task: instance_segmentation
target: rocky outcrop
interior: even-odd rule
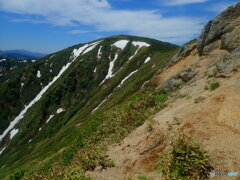
[[[223,49],[225,49],[229,51],[234,51],[232,50],[236,49],[240,42],[240,39],[238,35],[240,31],[240,3],[230,7],[213,20],[208,22],[208,23],[204,28],[198,40],[197,46],[199,53],[200,56],[206,54],[213,49],[219,46]]]

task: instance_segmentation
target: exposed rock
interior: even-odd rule
[[[182,59],[190,55],[191,52],[196,48],[197,44],[195,42],[193,43],[182,46],[175,56],[171,59],[168,65],[165,69],[170,67]]]
[[[188,82],[192,79],[194,78],[197,73],[193,71],[191,71],[193,70],[189,68],[189,69],[182,71],[178,76],[182,81],[186,83],[187,82]]]
[[[178,79],[180,78],[178,76],[174,76],[172,77],[171,77],[164,82],[162,84],[160,87],[161,88],[166,89],[164,90],[170,91],[177,88],[183,83],[182,79]]]
[[[220,72],[227,74],[237,70],[240,68],[240,48],[235,49],[232,53],[225,57],[224,61],[223,63],[219,65]]]
[[[236,48],[240,41],[238,36],[237,35],[239,31],[239,27],[240,21],[239,23],[240,9],[240,3],[230,7],[213,20],[208,22],[208,23],[204,28],[198,40],[197,47],[200,55],[204,55],[204,47],[216,41],[217,40],[221,39],[222,43],[222,48],[229,50],[232,50]]]

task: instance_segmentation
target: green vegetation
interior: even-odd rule
[[[215,83],[211,83],[209,87],[210,91],[214,91],[216,89],[220,86],[220,83],[218,82],[213,82]]]
[[[170,148],[168,153],[158,155],[160,156],[159,170],[162,174],[164,179],[170,180],[175,179],[208,179],[210,171],[213,169],[210,163],[209,157],[204,149],[202,149],[201,144],[195,140],[192,139],[188,137],[182,133],[180,133],[173,137],[171,143],[171,148]]]
[[[217,89],[220,85],[220,83],[218,82],[212,82],[214,83],[210,83],[210,85],[206,85],[205,88],[205,90],[208,90],[213,91]]]
[[[168,100],[168,96],[165,94],[161,94],[157,96],[156,95],[156,100],[160,102],[166,102]]]
[[[150,86],[140,90],[144,82],[150,79],[160,68],[164,68],[168,62],[170,57],[177,51],[177,46],[162,42],[145,38],[122,36],[117,36],[105,39],[101,42],[102,48],[102,55],[100,59],[95,59],[100,45],[89,53],[84,55],[77,59],[61,77],[58,81],[56,81],[37,103],[32,106],[18,125],[19,132],[10,142],[6,149],[0,156],[0,178],[6,177],[13,172],[17,172],[20,167],[26,169],[25,177],[29,178],[52,178],[55,176],[61,178],[71,175],[80,177],[86,171],[90,171],[96,168],[104,169],[115,165],[105,154],[107,144],[117,143],[137,127],[144,123],[151,114],[165,107],[168,98],[166,93]],[[17,114],[22,108],[20,106],[25,104],[37,94],[41,88],[40,83],[47,84],[56,75],[63,65],[68,61],[73,49],[81,46],[78,45],[59,52],[53,57],[48,56],[39,60],[23,69],[17,69],[4,78],[10,78],[8,82],[0,83],[0,97],[2,96],[1,92],[11,92],[11,88],[18,93],[20,92],[20,79],[25,84],[31,85],[20,93],[21,98],[15,101],[20,104],[12,107],[12,103],[7,109],[4,105],[3,112],[8,112],[9,108],[13,110]],[[114,57],[117,49],[110,46],[115,42],[123,38],[138,41],[143,41],[151,44],[150,48],[142,48],[134,58],[129,61],[129,57],[135,53],[136,47],[128,45],[129,47],[120,52],[114,68],[115,75],[112,79],[107,79],[104,84],[99,85],[105,77],[107,73],[109,64],[109,56]],[[121,87],[118,86],[124,78],[136,69],[139,70],[123,83]],[[42,78],[36,78],[36,72],[39,68],[41,70]],[[57,115],[56,110],[61,107],[67,110]],[[107,100],[93,113],[92,111],[107,97]],[[144,65],[144,60],[151,55],[151,61]],[[16,99],[16,96],[9,95],[5,94],[7,98]],[[47,124],[46,121],[50,115],[55,115]],[[8,103],[0,98],[0,105]],[[52,67],[52,73],[48,72],[50,67]],[[8,124],[3,124],[3,129]],[[97,67],[96,73],[93,71]],[[27,81],[23,80],[26,76]],[[7,121],[0,121],[2,123]]]
[[[111,161],[105,154],[105,147],[110,144],[120,142],[127,135],[138,126],[142,125],[149,116],[165,107],[166,106],[164,102],[160,102],[156,100],[159,95],[163,95],[164,91],[158,90],[152,87],[150,87],[137,93],[124,103],[104,112],[99,112],[93,115],[80,127],[78,135],[73,137],[73,144],[66,149],[61,153],[54,158],[55,163],[59,166],[61,166],[61,171],[57,168],[52,167],[51,173],[44,168],[37,169],[31,176],[29,172],[26,176],[35,177],[39,177],[39,172],[42,178],[50,178],[54,173],[53,177],[57,177],[61,178],[67,176],[70,169],[81,168],[81,172],[91,171],[98,167],[105,169],[114,166],[114,162]],[[46,167],[49,162],[47,162],[41,166]],[[83,175],[85,173],[80,173],[79,177]],[[76,173],[72,173],[77,177]]]

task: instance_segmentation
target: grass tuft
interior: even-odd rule
[[[200,143],[188,137],[182,133],[180,133],[174,138],[172,138],[171,144],[171,148],[170,148],[168,153],[164,154],[160,154],[160,158],[159,169],[158,169],[162,174],[164,179],[170,180],[173,179],[208,179],[210,171],[213,169],[210,163],[209,157],[207,153],[203,148],[202,150]]]

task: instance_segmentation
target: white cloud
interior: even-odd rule
[[[93,31],[85,30],[80,30],[76,29],[76,30],[69,31],[70,34],[82,34],[91,32]]]
[[[172,6],[183,5],[197,3],[201,3],[209,1],[207,0],[169,0],[164,4],[167,5]]]
[[[107,0],[30,0],[0,0],[0,10],[25,15],[34,15],[43,19],[39,20],[38,18],[37,22],[46,22],[50,24],[65,26],[73,25],[81,27],[81,25],[85,25],[93,27],[94,31],[111,32],[125,32],[130,34],[150,37],[159,39],[165,41],[177,43],[182,43],[198,35],[205,20],[188,17],[175,17],[167,18],[162,16],[157,11],[151,10],[137,10],[133,11],[129,10],[117,10],[112,7]],[[84,31],[74,30],[69,33],[75,34],[82,33]],[[28,19],[24,20],[29,22],[32,20]],[[184,0],[185,4],[188,1]],[[194,0],[199,1],[201,0]]]

